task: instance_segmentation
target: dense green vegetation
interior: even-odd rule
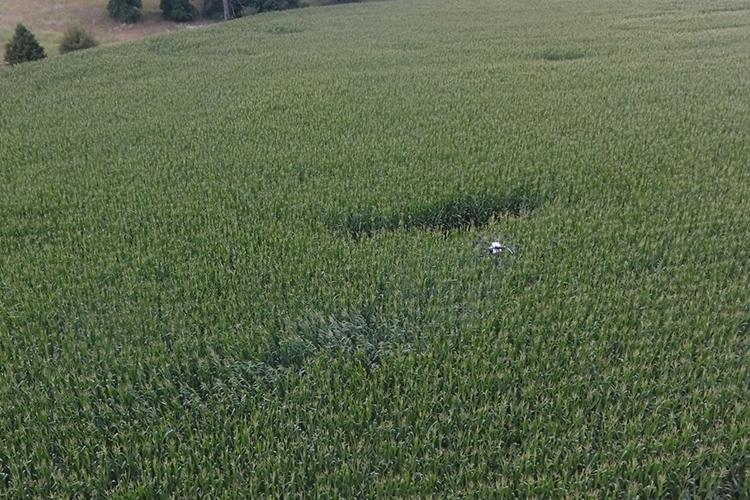
[[[138,495],[219,496],[310,492],[330,496],[362,494],[637,495],[741,496],[750,494],[750,177],[750,10],[740,1],[633,2],[581,0],[562,3],[538,2],[413,0],[288,11],[0,70],[0,469],[0,496]],[[485,244],[495,238],[512,245],[516,253],[490,256]]]

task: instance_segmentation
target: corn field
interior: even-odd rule
[[[741,497],[750,495],[750,9],[742,0],[629,1],[396,0],[272,13],[0,69],[0,497],[46,497],[473,496],[480,497]]]

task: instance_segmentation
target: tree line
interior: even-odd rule
[[[203,0],[200,13],[206,18],[222,18],[228,20],[247,14],[267,11],[291,9],[304,6],[301,0]],[[19,24],[12,39],[5,47],[5,62],[10,65],[46,58],[46,53],[31,31],[23,25]],[[165,18],[177,22],[189,22],[198,16],[199,11],[190,0],[160,0],[160,8]],[[107,9],[109,15],[124,23],[135,23],[141,18],[142,0],[108,0]],[[59,48],[61,54],[93,47],[98,43],[81,27],[76,25],[70,27],[64,35]],[[321,0],[321,4],[330,4],[356,2],[361,0]]]
[[[160,7],[165,18],[178,22],[190,22],[200,14],[204,17],[217,19],[222,18],[226,20],[232,19],[243,15],[268,11],[298,8],[304,6],[304,0],[202,0],[200,12],[196,5],[201,0],[194,0],[196,4],[189,0],[160,0]],[[122,22],[129,23],[137,22],[141,18],[142,0],[108,0],[107,8],[110,15]],[[361,0],[321,0],[321,4],[331,4],[357,2]]]

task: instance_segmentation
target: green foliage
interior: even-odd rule
[[[10,65],[42,59],[46,57],[45,51],[37,41],[33,34],[23,25],[20,24],[16,27],[14,36],[10,42],[5,46],[5,62]]]
[[[259,12],[282,10],[298,8],[300,5],[298,0],[256,0],[249,3],[249,8],[254,11]]]
[[[245,13],[256,13],[270,11],[293,9],[301,6],[299,0],[231,0],[230,4],[233,16],[238,17]],[[203,5],[203,14],[207,17],[217,18],[223,16],[223,5],[221,0],[206,0]]]
[[[222,0],[204,0],[203,5],[202,13],[204,17],[219,19],[223,17],[223,5]],[[230,8],[233,17],[240,17],[243,7],[244,9],[242,0],[230,0]]]
[[[60,53],[63,54],[74,51],[83,50],[97,46],[98,44],[81,26],[73,25],[67,29],[60,44],[59,49]]]
[[[135,23],[141,18],[142,0],[108,0],[107,8],[109,15],[122,22],[127,23]]]
[[[566,1],[550,2],[410,0],[280,12],[36,64],[0,70],[0,498],[286,498],[747,498],[750,494],[750,182],[750,85],[750,45],[750,10],[700,12],[743,5],[735,0]],[[485,241],[512,243],[514,255],[490,256]],[[559,60],[539,58],[553,47],[564,52]],[[569,59],[567,49],[586,53]]]
[[[160,0],[160,8],[165,18],[171,20],[178,22],[187,22],[193,20],[197,13],[196,8],[191,4],[190,0]]]

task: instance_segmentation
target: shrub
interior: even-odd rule
[[[140,19],[142,4],[142,0],[109,0],[108,3],[107,8],[109,15],[125,23],[134,23]]]
[[[160,0],[160,8],[165,18],[178,22],[185,22],[193,20],[197,13],[196,8],[191,4],[189,0]]]
[[[6,45],[5,52],[5,61],[10,65],[42,59],[46,57],[45,51],[39,44],[33,34],[23,25],[20,24],[16,27],[14,36],[10,42]]]
[[[64,35],[59,47],[60,54],[63,54],[74,51],[87,49],[94,47],[99,44],[81,27],[75,25],[68,28]]]

